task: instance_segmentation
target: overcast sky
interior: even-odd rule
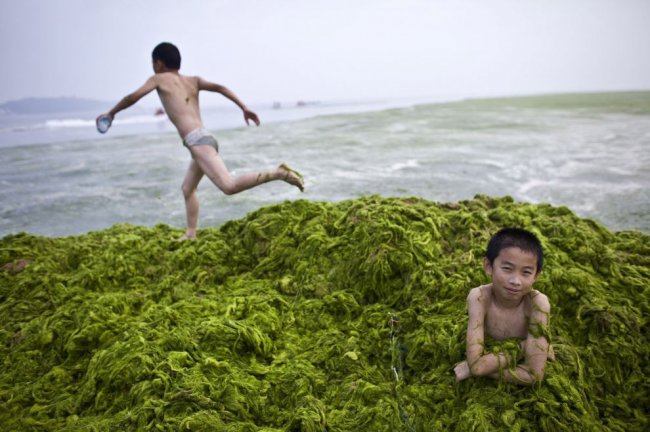
[[[249,103],[304,100],[363,100],[402,97],[464,97],[576,91],[650,89],[650,0],[175,0],[108,1],[70,0],[0,0],[0,39],[1,59],[0,102],[27,97],[72,96],[115,101],[142,84],[152,72],[150,54],[157,42],[170,41],[180,48],[183,60],[181,73],[197,75],[227,86]]]

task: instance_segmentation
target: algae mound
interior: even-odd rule
[[[451,205],[411,199],[370,197],[338,203],[293,202],[264,208],[218,229],[203,229],[197,242],[174,243],[178,231],[162,225],[151,228],[122,225],[76,237],[50,238],[19,234],[0,240],[0,405],[0,422],[4,430],[112,431],[116,430],[315,431],[527,431],[646,431],[650,348],[647,341],[650,294],[650,237],[638,232],[612,233],[593,221],[577,218],[568,208],[515,203],[509,198],[481,197]],[[548,295],[552,305],[551,335],[558,360],[549,364],[544,382],[528,389],[484,378],[455,384],[452,367],[464,357],[465,298],[469,289],[487,281],[481,269],[481,258],[489,236],[502,226],[520,226],[536,232],[545,247],[546,265],[536,287]]]

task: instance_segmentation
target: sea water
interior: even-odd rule
[[[581,216],[592,218],[613,230],[635,229],[650,233],[650,92],[597,95],[568,95],[420,104],[393,106],[389,103],[309,106],[298,109],[258,109],[263,124],[259,127],[246,127],[237,108],[205,109],[203,120],[219,141],[221,155],[233,174],[274,168],[284,161],[304,175],[307,184],[305,194],[282,182],[273,182],[233,196],[225,196],[206,178],[199,184],[200,227],[215,227],[265,205],[301,198],[320,201],[337,201],[373,194],[388,196],[416,196],[445,203],[472,198],[475,194],[509,195],[519,201],[565,205]],[[55,236],[72,235],[105,228],[117,223],[152,225],[163,223],[182,228],[185,223],[184,203],[180,187],[190,157],[167,118],[127,112],[117,118],[108,134],[97,134],[94,122],[97,112],[62,118],[0,116],[0,236],[19,232]]]

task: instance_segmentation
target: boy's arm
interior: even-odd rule
[[[484,355],[484,323],[486,311],[486,300],[485,296],[489,295],[484,285],[471,290],[467,299],[468,315],[469,315],[466,344],[467,368],[470,376],[482,376],[489,375],[497,371],[501,368],[507,368],[507,357],[502,353],[497,355],[492,353]],[[462,379],[457,373],[457,378]]]
[[[144,85],[139,88],[126,96],[119,101],[107,114],[112,120],[116,114],[121,111],[131,106],[147,94],[154,90],[158,86],[154,75],[147,80]]]
[[[503,369],[503,377],[506,381],[526,385],[532,384],[543,379],[546,362],[550,354],[550,349],[548,333],[549,326],[550,306],[548,299],[544,294],[538,293],[533,299],[533,310],[531,314],[528,336],[524,342],[525,363],[513,369]],[[493,378],[499,378],[500,374],[497,372],[491,375]]]
[[[260,121],[256,113],[248,109],[248,108],[231,90],[224,86],[208,81],[198,76],[198,86],[199,90],[204,90],[219,93],[229,99],[233,102],[243,111],[245,120],[248,125],[250,120],[254,120],[252,121],[259,127]]]

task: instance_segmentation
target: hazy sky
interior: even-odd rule
[[[249,103],[272,101],[378,99],[389,97],[451,97],[632,89],[650,89],[650,0],[203,0],[180,1],[162,0],[115,1],[65,0],[0,0],[0,41],[1,59],[0,102],[26,97],[73,96],[115,101],[142,84],[152,74],[150,52],[159,41],[171,41],[180,48],[183,59],[181,72],[200,76],[228,86]]]

